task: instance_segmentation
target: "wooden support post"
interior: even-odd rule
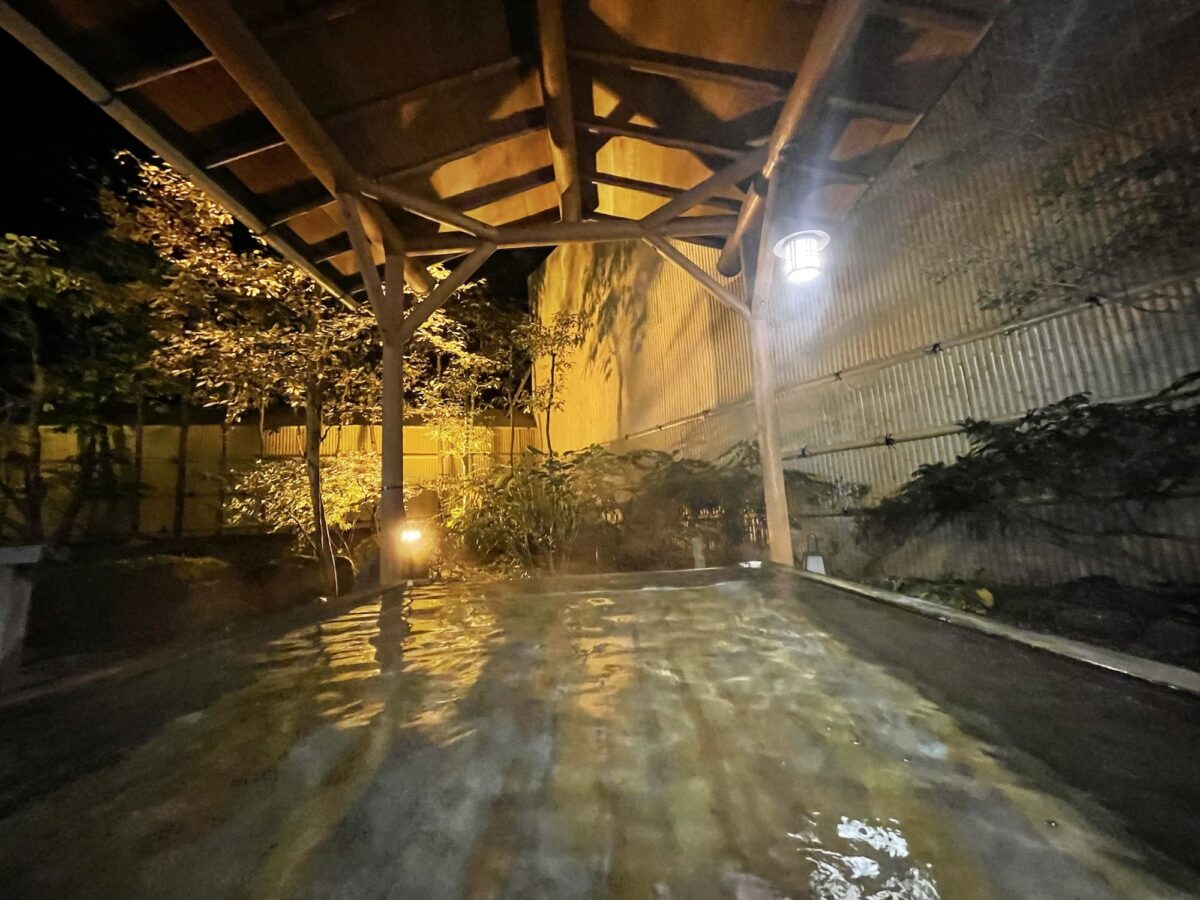
[[[651,235],[643,239],[659,254],[696,280],[710,295],[745,319],[750,319],[750,311],[744,301],[706,272],[664,238]]]
[[[564,20],[561,0],[537,0],[540,53],[540,75],[550,141],[551,159],[560,196],[561,221],[574,222],[581,220],[581,192],[576,135],[568,70]]]
[[[405,517],[404,494],[404,351],[406,340],[401,331],[404,309],[403,291],[405,260],[402,241],[398,231],[379,221],[382,210],[372,210],[363,199],[343,193],[339,198],[345,226],[362,272],[368,297],[380,329],[382,343],[381,402],[381,492],[378,511],[380,578],[381,585],[395,584],[404,577],[404,564],[399,539]],[[385,256],[385,278],[381,282],[376,268],[371,243],[363,226],[364,213],[370,217],[380,234]]]
[[[774,205],[779,193],[773,186],[768,186],[764,222],[760,237],[752,296],[750,330],[754,375],[753,390],[757,423],[757,432],[767,523],[770,561],[792,567],[794,559],[776,399],[777,390],[772,352],[772,336],[769,318],[769,300],[777,267],[773,254]]]

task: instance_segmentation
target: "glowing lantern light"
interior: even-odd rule
[[[822,267],[821,253],[829,244],[830,236],[822,230],[805,230],[788,235],[779,241],[774,248],[774,254],[783,261],[784,274],[788,284],[797,285],[812,281],[821,275]]]

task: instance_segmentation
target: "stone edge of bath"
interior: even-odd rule
[[[955,625],[1016,642],[1026,646],[1171,689],[1184,691],[1200,696],[1200,674],[1181,667],[1150,660],[1083,642],[1019,628],[950,608],[934,602],[840,578],[804,571],[776,564],[763,563],[763,570],[789,573],[797,577],[892,605]]]

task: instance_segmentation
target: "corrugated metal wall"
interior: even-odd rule
[[[1109,294],[1115,302],[1056,304],[1030,311],[1018,324],[976,303],[985,277],[973,269],[948,273],[954,258],[981,252],[1021,254],[1021,242],[1045,227],[1037,189],[1038,174],[1067,151],[1075,178],[1097,170],[1101,146],[1129,153],[1165,137],[1200,134],[1200,83],[1194,66],[1197,16],[1180,26],[1180,4],[1157,0],[1145,5],[1024,1],[990,38],[837,235],[826,276],[816,287],[778,292],[771,304],[783,442],[791,465],[828,478],[866,483],[875,497],[892,492],[920,463],[952,459],[966,448],[955,424],[966,417],[1004,419],[1084,390],[1100,401],[1143,396],[1200,367],[1200,315],[1196,315],[1200,273],[1166,278],[1154,271],[1128,272]],[[708,457],[753,434],[746,326],[704,294],[687,276],[657,259],[647,247],[560,247],[532,282],[539,311],[546,318],[559,308],[581,309],[599,322],[598,304],[623,310],[613,327],[593,331],[565,385],[566,408],[552,430],[563,448],[598,442],[679,450]],[[1080,84],[1029,84],[1031,34],[1049,34],[1070,14],[1103,16],[1117,43],[1107,78]],[[1058,116],[1075,124],[1050,134],[1039,131],[1045,118],[1027,118],[1020,102],[1047,94],[1066,105]],[[1102,210],[1058,224],[1071,246],[1088,247],[1102,229]],[[1195,571],[1197,554],[1185,544],[1155,552],[1166,571]],[[687,246],[688,255],[713,272],[715,253]],[[1067,79],[1074,71],[1064,63],[1055,77]],[[1140,300],[1160,311],[1136,311]]]

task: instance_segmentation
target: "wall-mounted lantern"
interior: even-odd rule
[[[822,269],[822,252],[830,242],[830,237],[826,232],[819,230],[804,230],[789,235],[781,239],[774,247],[774,254],[783,261],[783,270],[787,283],[794,285],[810,282],[820,276]]]

